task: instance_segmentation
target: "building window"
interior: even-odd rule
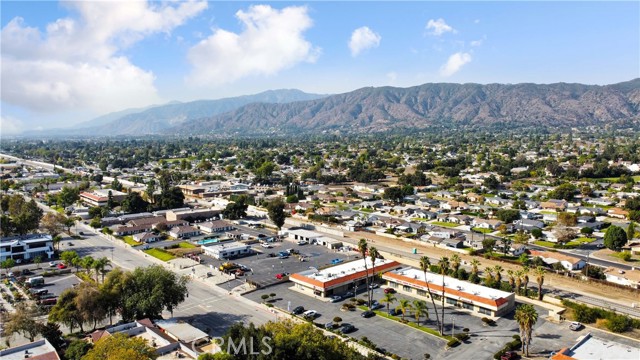
[[[395,289],[397,289],[398,288],[398,284],[394,282],[389,282],[389,286]]]
[[[412,288],[410,286],[404,285],[403,287],[403,291],[408,292],[412,292]]]
[[[473,310],[473,308],[474,308],[472,304],[466,303],[465,302],[461,302],[461,307],[468,310]]]
[[[417,293],[417,295],[422,296],[427,296],[427,292],[423,290],[419,290],[418,288]]]
[[[446,298],[446,303],[451,305],[455,305],[457,304],[457,300],[449,298]]]
[[[491,315],[491,311],[487,309],[483,308],[480,307],[478,311],[479,313],[487,315]]]
[[[432,292],[432,298],[435,300],[440,300],[441,298],[441,296],[436,294],[433,294]]]

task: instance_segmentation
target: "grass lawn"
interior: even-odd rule
[[[152,249],[146,250],[144,252],[163,261],[167,261],[171,260],[176,257],[171,254],[161,249],[153,248]]]
[[[65,211],[63,207],[56,205],[50,207],[53,209],[57,212],[64,215],[65,213]]]
[[[430,223],[433,225],[435,225],[439,226],[452,228],[460,226],[460,224],[448,223],[450,222],[448,222],[435,221]]]
[[[178,243],[179,247],[182,248],[187,249],[192,248],[196,248],[196,246],[190,243],[186,242],[183,241],[183,242]]]
[[[482,228],[476,227],[472,228],[473,231],[486,234],[493,232],[494,230]]]
[[[552,247],[556,244],[555,243],[547,241],[539,240],[537,240],[533,243],[540,246],[554,248]]]
[[[373,211],[373,209],[365,208],[360,208],[359,211],[367,213],[372,213]]]
[[[580,238],[575,239],[567,243],[566,245],[571,246],[577,246],[595,241],[595,238],[580,237]]]
[[[409,322],[403,324],[411,327],[446,340],[450,340],[453,338],[450,336],[442,336],[437,330],[426,327],[415,323],[411,321],[407,321]],[[390,316],[387,312],[376,310],[374,310],[377,316],[383,317],[401,323],[401,317]],[[364,306],[357,306],[362,310],[368,310],[368,308]],[[413,318],[407,315],[405,319]]]
[[[136,246],[141,245],[139,242],[135,241],[131,235],[126,235],[128,236],[124,236],[122,239],[124,242],[131,246]]]
[[[557,212],[555,211],[550,211],[544,210],[539,212],[542,214],[557,214]]]
[[[421,221],[425,222],[429,220],[430,219],[417,217],[415,218],[411,218],[412,221]]]

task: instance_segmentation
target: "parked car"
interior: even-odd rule
[[[61,269],[66,269],[67,267],[66,265],[62,263],[58,263],[56,266],[58,269],[63,270]]]
[[[360,315],[364,318],[369,318],[375,316],[375,312],[368,310],[370,311],[365,311]]]
[[[342,297],[338,295],[333,295],[335,296],[331,296],[330,301],[332,303],[338,302],[342,300]]]
[[[33,274],[33,271],[32,271],[28,269],[22,269],[22,271],[20,273],[23,275],[29,275]]]
[[[68,246],[74,246],[74,243],[72,242],[67,243]]]
[[[287,272],[283,273],[279,273],[275,275],[276,279],[280,280],[289,275],[289,273],[285,273]]]
[[[395,309],[390,309],[388,313],[389,315],[394,316],[399,315],[401,312],[399,310]]]
[[[396,290],[392,288],[385,288],[384,291],[385,294],[392,294],[396,293]]]
[[[262,246],[264,248],[272,248],[272,246],[270,244],[266,243],[261,243],[260,246]]]
[[[350,298],[355,296],[354,292],[352,291],[350,291],[346,293],[343,296],[343,298]]]
[[[56,267],[58,263],[58,261],[53,261],[49,262],[49,267]]]
[[[317,316],[318,315],[316,310],[307,310],[302,314],[305,319],[315,319]]]
[[[350,333],[355,331],[357,330],[354,325],[348,324],[343,324],[339,331],[344,334]]]
[[[583,325],[579,322],[571,322],[569,329],[573,331],[577,331],[583,328]]]
[[[600,249],[604,248],[604,244],[600,243],[595,246],[599,249]]]
[[[300,240],[296,243],[299,245],[306,245],[307,243],[307,241],[305,240]]]
[[[298,306],[293,309],[292,314],[298,315],[303,313],[305,310],[306,309],[302,306]]]
[[[512,351],[507,351],[502,355],[500,359],[503,360],[515,360],[519,358],[519,356],[516,352]]]
[[[375,289],[380,287],[380,285],[376,283],[372,283],[374,284],[370,284],[369,287],[371,289]]]
[[[327,323],[324,325],[325,329],[333,329],[335,326],[336,325],[332,322],[328,322],[330,323]]]
[[[77,234],[81,235],[84,235],[84,232],[81,231]]]

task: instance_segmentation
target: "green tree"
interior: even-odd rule
[[[549,192],[549,198],[554,199],[562,199],[567,201],[571,201],[577,192],[577,187],[570,183],[565,183],[556,187],[553,191]]]
[[[630,240],[634,238],[635,236],[635,222],[633,221],[631,221],[628,226],[627,229],[626,233],[627,235],[627,240]]]
[[[506,224],[511,223],[521,218],[520,213],[518,210],[506,209],[501,209],[496,212],[496,217],[501,221]]]
[[[4,326],[5,332],[9,334],[19,333],[26,337],[30,342],[34,341],[36,336],[40,333],[41,325],[33,318],[37,315],[35,309],[19,302],[14,311],[8,314]]]
[[[363,238],[359,240],[358,245],[358,250],[360,253],[362,257],[364,265],[365,271],[365,277],[366,289],[369,289],[369,276],[367,262],[368,244],[366,239]]]
[[[442,276],[442,281],[443,287],[442,285],[441,310],[441,334],[444,334],[444,312],[445,290],[445,276],[449,270],[450,263],[448,258],[443,256],[438,263],[439,269]],[[434,310],[438,311],[435,308]]]
[[[402,320],[405,320],[405,316],[407,312],[408,311],[412,308],[412,304],[411,304],[410,300],[406,299],[400,299],[398,302],[397,310],[401,310],[400,311],[402,315]]]
[[[625,245],[627,241],[627,235],[625,231],[621,228],[612,224],[605,233],[604,240],[603,242],[606,248],[616,251],[619,251]]]
[[[15,215],[11,215],[12,220],[12,224],[14,228],[16,233],[20,235],[24,235],[34,230],[38,229],[40,221],[43,215],[43,211],[39,208],[34,200],[27,202],[22,202],[18,211]],[[10,202],[10,213],[12,212]]]
[[[225,218],[232,220],[240,219],[245,217],[248,206],[245,202],[246,201],[246,197],[240,197],[237,201],[229,202],[223,211],[223,214]]]
[[[285,205],[279,198],[272,201],[267,205],[268,215],[270,220],[277,226],[278,230],[282,230],[281,229],[285,222],[286,216],[285,211],[284,213]]]
[[[397,298],[391,293],[384,293],[383,298],[379,301],[382,303],[386,303],[387,311],[388,313],[391,304],[397,301]]]
[[[92,349],[90,349],[82,359],[87,360],[155,360],[158,356],[155,349],[147,344],[145,339],[137,337],[130,337],[126,334],[122,333],[117,333],[112,336],[103,338],[96,343]]]
[[[58,205],[64,208],[74,204],[75,202],[79,200],[79,188],[64,186],[60,191],[56,197],[57,206]]]
[[[543,297],[542,287],[544,283],[544,278],[545,270],[543,267],[539,266],[534,270],[534,272],[536,276],[536,281],[538,285],[538,300],[542,301]]]
[[[101,227],[102,223],[101,222],[101,218],[99,217],[94,217],[91,221],[89,225],[92,227],[97,229],[97,228]]]
[[[45,323],[47,324],[41,324],[39,331],[43,338],[47,339],[52,345],[58,351],[63,348],[66,343],[63,337],[63,334],[58,324],[50,322]]]
[[[575,226],[577,223],[577,215],[575,214],[570,213],[566,212],[561,212],[557,214],[557,224],[563,226]]]
[[[93,344],[83,339],[76,339],[70,343],[65,351],[64,355],[67,360],[80,360],[93,348]]]
[[[138,213],[146,211],[148,207],[148,204],[142,197],[138,192],[130,191],[122,202],[121,207],[123,212],[132,213]]]
[[[520,331],[520,335],[522,343],[522,352],[526,354],[527,358],[529,355],[529,346],[531,342],[532,338],[533,327],[538,319],[538,314],[533,306],[529,304],[521,304],[516,310],[514,318],[518,324]]]
[[[66,289],[60,294],[56,303],[49,312],[48,319],[51,322],[62,324],[68,327],[71,333],[76,326],[80,326],[81,332],[84,332],[83,327],[83,321],[82,316],[78,310],[76,302],[77,293],[75,289]]]
[[[122,191],[123,187],[123,186],[115,176],[114,179],[111,184],[111,188],[114,190],[118,191]]]
[[[102,275],[102,280],[104,283],[104,279],[106,272],[107,274],[106,268],[108,267],[112,267],[111,261],[106,257],[102,257],[93,261],[92,266],[95,272],[96,276],[96,282],[98,282],[98,274]]]
[[[10,272],[12,267],[13,268],[16,264],[16,261],[12,258],[8,258],[0,263],[0,267],[5,270],[6,273]]]
[[[75,303],[82,322],[85,324],[92,324],[94,330],[98,323],[107,318],[107,310],[103,303],[103,299],[102,294],[98,288],[97,285],[89,282],[83,282],[76,288],[76,294]]]
[[[392,200],[398,202],[402,202],[402,200],[405,196],[401,187],[389,187],[384,189],[383,198],[386,199]]]
[[[47,233],[53,237],[57,236],[59,234],[63,231],[64,223],[66,217],[58,212],[53,213],[49,212],[42,217],[41,224],[41,228],[47,232]]]
[[[412,302],[412,306],[416,320],[417,324],[420,325],[420,318],[425,315],[428,320],[428,308],[426,302],[422,300],[417,300],[417,299]]]
[[[67,266],[73,266],[74,262],[76,258],[80,258],[77,252],[73,251],[69,250],[71,251],[65,251],[60,254],[60,257]]]
[[[543,234],[542,230],[538,228],[535,228],[531,230],[531,234],[535,239],[539,239],[542,238]]]
[[[40,264],[42,263],[43,259],[42,255],[36,255],[33,260],[37,267],[37,269],[40,269]]]

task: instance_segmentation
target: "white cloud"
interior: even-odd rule
[[[447,61],[440,69],[440,75],[445,77],[449,77],[459,71],[465,64],[469,63],[472,59],[471,54],[469,53],[458,52],[453,54],[449,57]]]
[[[36,111],[49,112],[68,110],[88,109],[97,112],[105,112],[132,106],[152,103],[159,100],[154,84],[154,74],[136,66],[117,52],[154,33],[168,33],[173,29],[199,13],[207,7],[206,1],[192,0],[178,3],[172,2],[160,4],[143,1],[123,2],[118,1],[108,2],[84,1],[63,3],[78,16],[58,19],[47,25],[44,32],[37,28],[26,26],[22,18],[16,17],[2,29],[2,101]]]
[[[439,36],[445,33],[449,32],[456,33],[457,31],[445,22],[445,20],[441,18],[437,19],[438,20],[431,19],[427,22],[426,29],[430,30],[430,34],[435,36]]]
[[[353,31],[348,45],[351,51],[351,55],[354,57],[360,54],[362,51],[379,46],[381,40],[381,36],[373,31],[369,28],[367,26],[363,26]]]
[[[393,83],[397,80],[398,74],[394,71],[393,71],[386,74],[387,79],[392,83]]]
[[[4,115],[0,115],[0,139],[4,135],[11,135],[20,133],[23,129],[23,122],[16,118],[9,116]]]
[[[470,45],[474,47],[478,47],[482,45],[483,41],[483,39],[478,39],[480,40],[475,40],[470,42]]]
[[[189,50],[188,59],[193,67],[192,71],[187,80],[192,83],[199,85],[217,85],[231,82],[251,75],[272,75],[284,69],[289,68],[301,62],[314,62],[319,55],[321,49],[315,47],[302,36],[313,24],[306,7],[292,6],[279,10],[266,5],[251,6],[247,11],[240,10],[236,14],[244,28],[242,32],[235,33],[222,29],[214,30],[213,34],[201,41]]]

